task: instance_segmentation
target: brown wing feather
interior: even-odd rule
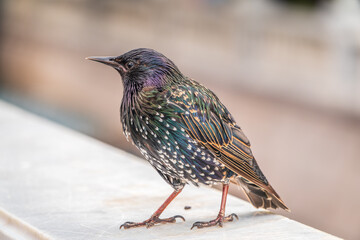
[[[201,121],[199,117],[195,117],[192,115],[183,115],[182,117],[189,130],[188,132],[190,136],[200,142],[209,149],[213,151],[221,162],[227,167],[237,174],[252,182],[257,184],[265,188],[267,187],[268,183],[257,164],[251,151],[249,142],[240,128],[229,123],[221,122],[221,119],[213,113],[211,115],[211,119],[204,119]],[[227,141],[222,140],[227,138]],[[211,124],[216,123],[218,124]]]
[[[245,181],[239,181],[252,203],[257,207],[270,207],[276,205],[282,208],[287,209],[287,208],[278,195],[268,182],[266,178],[260,169],[252,153],[250,143],[240,127],[238,127],[227,109],[211,91],[194,81],[189,80],[189,83],[177,87],[171,94],[168,102],[173,105],[178,109],[177,113],[181,116],[182,121],[186,125],[189,136],[213,152],[219,161]],[[259,195],[262,190],[265,193]],[[270,200],[275,197],[275,200]]]
[[[265,190],[271,197],[275,197],[283,209],[287,208],[278,195],[268,182],[266,178],[260,169],[252,153],[250,143],[240,127],[238,127],[226,108],[211,91],[200,85],[196,86],[196,82],[193,82],[196,88],[187,89],[190,94],[187,98],[187,102],[181,101],[181,108],[187,110],[180,113],[181,117],[187,128],[187,133],[195,140],[199,142],[214,153],[220,162],[248,182],[255,184],[261,189]],[[179,100],[175,101],[178,105]],[[249,187],[253,190],[255,188]]]
[[[222,163],[228,168],[247,181],[239,181],[250,201],[255,207],[272,208],[280,207],[286,210],[289,210],[279,196],[268,182],[266,178],[260,169],[254,157],[250,148],[250,143],[240,128],[230,123],[218,122],[221,121],[220,117],[213,114],[211,114],[211,119],[204,119],[200,121],[201,118],[190,115],[189,116],[183,115],[182,117],[189,129],[188,134],[213,152]],[[224,139],[228,139],[227,143]]]

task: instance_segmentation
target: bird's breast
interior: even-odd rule
[[[178,113],[173,110],[166,101],[161,102],[151,102],[150,106],[145,104],[136,104],[122,109],[121,116],[124,133],[128,140],[131,140],[135,146],[139,149],[143,156],[160,172],[165,175],[188,182],[192,182],[196,185],[199,183],[210,184],[224,180],[224,168],[211,151],[196,140],[190,137],[189,130]]]

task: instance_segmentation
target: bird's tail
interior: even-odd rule
[[[254,207],[259,208],[263,208],[265,209],[270,208],[277,209],[278,207],[288,211],[290,211],[290,210],[284,203],[279,196],[271,186],[272,185],[268,185],[266,190],[265,189],[254,184],[241,177],[236,178],[236,179],[244,191],[247,196],[247,197]]]

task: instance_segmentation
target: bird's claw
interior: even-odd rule
[[[167,219],[171,219],[171,218],[175,221],[173,222],[176,222],[176,218],[180,218],[181,219],[185,222],[185,218],[183,216],[179,215],[176,215],[174,216],[170,218]]]
[[[230,222],[234,220],[234,218],[238,219],[238,216],[235,214],[233,213],[228,216],[224,217],[225,216],[219,216],[215,219],[207,222],[200,222],[202,221],[195,222],[191,228],[191,230],[195,227],[199,228],[203,228],[208,227],[219,225],[221,227],[223,227],[223,223],[226,222]]]
[[[123,226],[125,230],[126,229],[139,226],[143,223],[138,223],[127,221],[129,222],[126,222],[120,226],[120,230]]]
[[[185,221],[185,219],[183,216],[179,215],[175,215],[175,216],[169,218],[161,219],[158,217],[157,216],[149,218],[149,219],[142,222],[137,223],[133,222],[126,222],[120,226],[120,230],[122,228],[127,229],[132,228],[146,226],[144,227],[149,228],[157,224],[175,223],[177,218],[179,218]]]

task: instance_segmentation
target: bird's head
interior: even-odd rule
[[[183,75],[172,61],[160,53],[154,50],[145,48],[138,48],[130,51],[122,55],[115,57],[88,57],[87,59],[99,62],[111,66],[119,72],[122,78],[125,89],[129,86],[132,90],[134,86],[138,91],[145,87],[155,87],[160,88],[169,82],[182,80],[181,79]]]

